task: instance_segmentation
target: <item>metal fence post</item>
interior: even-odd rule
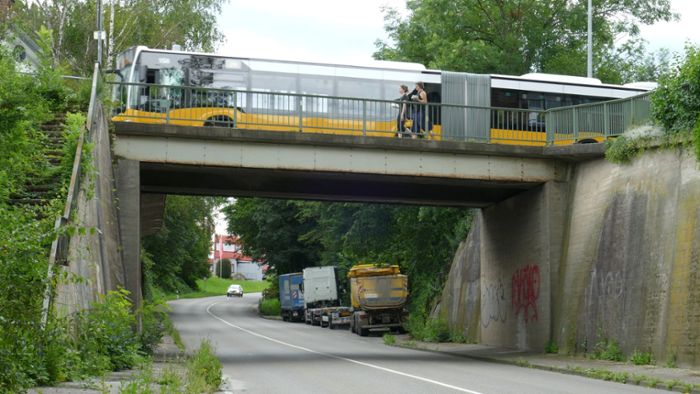
[[[554,142],[554,130],[556,129],[556,125],[553,124],[555,119],[554,113],[550,112],[545,112],[544,115],[545,125],[546,145],[552,145]]]
[[[634,98],[630,100],[630,110],[631,114],[630,119],[630,125],[635,124],[636,124],[636,120],[635,103],[637,99],[635,98]],[[626,130],[628,126],[626,124],[625,130]]]
[[[578,112],[577,108],[573,108],[573,136],[574,141],[578,141],[578,132],[579,134],[578,126],[579,128],[578,121]]]
[[[604,102],[603,105],[604,128],[603,133],[604,137],[607,138],[612,134],[610,117],[609,108],[608,104]]]
[[[366,129],[367,123],[367,103],[364,99],[362,102],[363,103],[362,114],[362,123],[363,121],[362,128],[363,136],[366,136],[367,128]]]
[[[233,93],[233,105],[234,109],[233,114],[233,128],[237,128],[237,116],[238,112],[237,97],[237,93],[235,90]]]
[[[298,122],[299,132],[303,132],[303,123],[302,98],[298,96],[297,97],[298,117]]]

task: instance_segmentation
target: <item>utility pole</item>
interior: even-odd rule
[[[593,56],[592,43],[592,0],[588,0],[588,42],[587,71],[587,77],[592,79],[593,75],[592,56]]]
[[[105,33],[103,29],[102,4],[102,0],[97,0],[96,9],[97,14],[96,19],[97,29],[94,34],[94,39],[97,40],[97,63],[102,64],[102,42],[105,38]]]

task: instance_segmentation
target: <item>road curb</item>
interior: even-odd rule
[[[259,317],[264,319],[271,320],[282,321],[282,320],[281,316],[272,315],[268,315],[258,314]]]
[[[649,381],[643,380],[638,383],[628,380],[623,382],[591,376],[590,372],[597,371],[601,371],[614,372],[601,368],[589,368],[583,369],[565,368],[547,365],[533,364],[524,358],[521,360],[513,360],[486,356],[456,353],[427,348],[416,346],[405,345],[405,342],[397,341],[394,345],[386,345],[434,353],[449,355],[457,357],[472,359],[480,361],[535,369],[589,378],[599,380],[608,381],[620,384],[625,384],[635,386],[648,387],[673,392],[677,392],[687,394],[700,394],[700,385],[694,385],[689,392],[682,387],[683,381],[682,384],[669,389],[663,385],[671,381],[661,380],[653,387],[648,386]],[[630,378],[634,374],[629,374]]]

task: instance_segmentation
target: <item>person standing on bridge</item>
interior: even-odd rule
[[[424,85],[421,81],[416,83],[415,93],[411,97],[411,101],[416,102],[413,105],[412,117],[413,121],[412,125],[411,130],[414,134],[413,134],[412,138],[416,138],[419,133],[423,130],[426,130],[425,123],[425,112],[424,108],[428,102],[427,98],[427,94],[424,89]]]
[[[401,138],[405,129],[405,122],[407,118],[408,114],[407,112],[408,108],[407,102],[409,101],[409,96],[408,87],[402,84],[399,89],[400,97],[398,101],[399,106],[397,118],[397,137]]]

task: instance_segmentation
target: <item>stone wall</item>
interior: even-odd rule
[[[592,351],[595,344],[605,338],[617,341],[626,356],[635,350],[651,352],[660,363],[673,358],[681,365],[700,365],[700,171],[694,155],[681,151],[651,151],[628,165],[616,165],[600,159],[574,165],[570,182],[552,182],[481,211],[468,238],[458,251],[441,300],[440,311],[453,328],[460,328],[465,335],[482,343],[542,351],[549,340],[556,341],[563,352]]]

